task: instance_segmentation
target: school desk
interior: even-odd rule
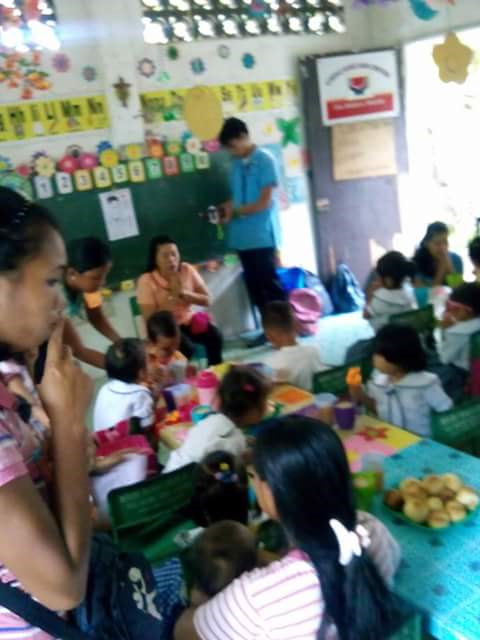
[[[480,510],[464,522],[445,530],[423,530],[410,525],[384,508],[378,498],[372,511],[389,529],[401,546],[403,559],[395,584],[395,592],[423,613],[428,633],[438,640],[478,640],[480,636]],[[400,451],[385,460],[385,484],[388,489],[396,486],[407,476],[419,477],[428,474],[440,474],[451,472],[458,474],[466,484],[480,491],[480,460],[430,440],[421,440],[415,444]]]

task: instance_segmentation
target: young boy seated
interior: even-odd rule
[[[154,424],[154,397],[147,387],[147,362],[145,346],[142,340],[131,338],[121,340],[110,346],[105,356],[105,366],[109,381],[102,386],[95,401],[93,421],[95,431],[100,431],[111,428],[123,421],[134,418],[138,419],[141,429],[147,429]]]
[[[207,528],[196,540],[191,549],[189,558],[194,580],[191,596],[193,606],[199,606],[219,593],[234,580],[245,572],[253,570],[257,564],[256,537],[246,526],[234,521],[223,521],[214,524]]]
[[[164,386],[177,381],[174,373],[175,363],[187,363],[187,359],[179,350],[181,339],[181,335],[179,327],[173,315],[170,311],[160,311],[151,315],[147,322],[147,330],[148,342],[147,346],[148,368],[149,379],[151,384]]]
[[[264,332],[276,352],[267,358],[266,362],[274,371],[275,379],[280,382],[287,382],[311,392],[314,374],[327,368],[321,363],[319,351],[314,345],[303,345],[298,343],[295,318],[289,302],[276,301],[270,303],[265,307],[262,317]]]

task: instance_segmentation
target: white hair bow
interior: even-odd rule
[[[339,521],[335,519],[330,519],[329,524],[336,536],[340,550],[339,561],[342,566],[346,566],[350,563],[354,556],[359,557],[362,555],[362,549],[366,549],[370,546],[371,540],[368,531],[361,525],[357,525],[355,531],[350,531]]]

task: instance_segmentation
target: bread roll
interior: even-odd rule
[[[428,526],[434,529],[440,529],[448,527],[450,524],[450,518],[447,512],[444,509],[440,510],[432,511],[429,516],[427,522]]]
[[[448,473],[443,475],[444,486],[449,489],[456,493],[463,487],[463,483],[459,476],[452,473]]]
[[[416,487],[420,488],[421,487],[421,483],[418,479],[411,477],[407,477],[401,482],[399,487],[401,492],[403,493],[411,487]]]
[[[403,512],[405,516],[414,522],[419,523],[423,523],[427,518],[429,514],[428,506],[426,501],[424,500],[413,498],[407,499],[403,508]]]
[[[444,505],[442,501],[439,497],[435,496],[433,496],[427,499],[427,503],[428,507],[431,512],[440,511],[444,510]]]
[[[446,502],[445,509],[449,516],[452,522],[460,522],[465,519],[467,514],[466,509],[463,505],[455,500]]]
[[[451,500],[455,499],[457,493],[451,490],[452,489],[444,488],[440,493],[438,497],[444,502],[447,502]]]
[[[412,498],[421,500],[425,500],[428,498],[428,494],[426,490],[419,484],[418,485],[410,484],[406,489],[402,491],[402,494],[406,500]]]
[[[444,487],[444,481],[441,476],[435,475],[430,475],[423,478],[422,485],[429,495],[434,496],[439,495]]]
[[[456,501],[464,506],[471,511],[475,510],[478,506],[480,499],[478,495],[472,488],[468,487],[463,487],[458,493],[456,497]]]
[[[390,490],[385,493],[384,498],[384,504],[391,509],[395,511],[400,512],[402,509],[405,501],[400,491],[396,490]]]

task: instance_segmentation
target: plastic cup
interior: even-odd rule
[[[337,401],[337,397],[333,394],[329,393],[321,393],[315,395],[314,401],[316,406],[318,410],[318,418],[323,422],[330,425],[334,424],[334,407]]]
[[[334,410],[335,420],[338,427],[342,430],[351,430],[355,427],[356,413],[356,407],[352,402],[348,401],[340,401],[334,406]]]
[[[369,471],[362,471],[357,473],[353,474],[353,485],[357,509],[364,511],[371,511],[372,506],[376,491],[377,483],[376,473]]]
[[[219,384],[218,377],[212,372],[207,370],[199,373],[197,377],[196,384],[198,392],[199,402],[200,405],[206,405],[213,407],[215,404],[216,395]]]
[[[384,485],[384,464],[385,456],[379,453],[368,453],[364,455],[363,454],[361,463],[362,465],[362,471],[374,473],[376,478],[376,489],[379,493],[383,491]]]

